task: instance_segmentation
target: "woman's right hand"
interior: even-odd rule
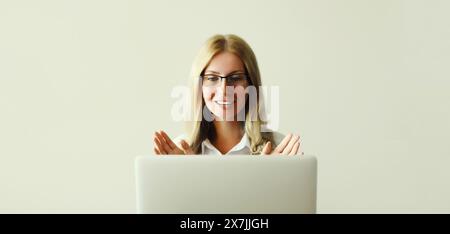
[[[154,149],[155,154],[160,155],[180,155],[187,154],[185,155],[194,154],[193,150],[191,148],[188,143],[184,140],[179,141],[182,148],[179,148],[170,138],[164,131],[160,130],[159,132],[155,132],[154,139],[155,146]]]

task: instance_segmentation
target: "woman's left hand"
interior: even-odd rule
[[[268,155],[297,155],[300,151],[301,153],[300,146],[300,137],[291,133],[290,132],[281,142],[281,143],[272,150],[272,144],[271,142],[267,142],[263,148],[261,154]],[[303,155],[303,151],[301,154]]]

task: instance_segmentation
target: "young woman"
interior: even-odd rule
[[[163,131],[155,132],[154,139],[155,146],[153,151],[157,154],[214,154],[218,155],[233,154],[253,154],[297,155],[300,151],[300,137],[290,133],[284,137],[278,132],[261,132],[264,122],[260,119],[261,107],[259,87],[261,86],[261,80],[256,58],[250,46],[241,38],[235,35],[215,35],[207,40],[194,61],[191,72],[192,91],[192,115],[195,121],[189,122],[188,135],[179,136],[175,141],[178,145]],[[255,91],[257,96],[256,103],[249,102],[249,96],[252,92],[247,92],[251,86],[256,87]],[[240,97],[245,97],[245,101],[241,101]]]

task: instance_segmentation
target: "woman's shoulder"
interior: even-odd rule
[[[275,144],[276,145],[280,144],[282,140],[283,140],[286,135],[280,132],[276,131],[272,131],[273,140]],[[187,134],[183,134],[185,133],[178,135],[177,137],[173,138],[173,142],[178,146],[180,147],[180,141],[182,140],[186,140],[187,138]]]

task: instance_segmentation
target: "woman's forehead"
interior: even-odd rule
[[[227,74],[236,72],[240,71],[243,72],[245,71],[244,66],[241,59],[236,55],[232,53],[228,52],[223,52],[214,56],[205,70],[205,72],[208,72],[220,74]]]

